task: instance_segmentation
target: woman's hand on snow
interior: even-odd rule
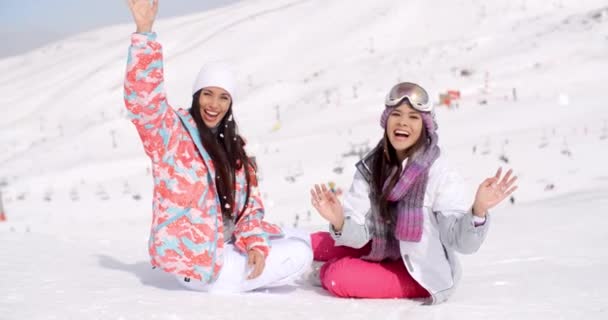
[[[154,23],[158,9],[158,0],[127,0],[129,7],[137,27],[137,33],[151,32],[153,23]]]
[[[248,265],[252,270],[247,279],[251,280],[256,278],[260,276],[264,270],[265,264],[265,258],[263,254],[259,251],[254,249],[248,250]]]
[[[516,175],[511,178],[512,170],[509,170],[502,178],[502,168],[499,168],[494,176],[483,181],[480,185],[477,191],[473,208],[473,214],[480,217],[485,217],[488,210],[494,207],[510,195],[517,189],[517,185],[513,185],[517,179]]]
[[[341,204],[336,195],[332,192],[323,184],[322,186],[316,185],[311,190],[311,202],[315,209],[319,212],[322,217],[331,223],[336,231],[341,231],[344,221],[343,209]]]

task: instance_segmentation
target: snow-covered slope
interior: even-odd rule
[[[515,168],[521,179],[514,206],[508,203],[497,208],[491,234],[479,253],[463,259],[464,279],[454,298],[445,305],[428,308],[406,301],[376,301],[342,300],[327,297],[322,291],[306,286],[288,293],[254,294],[245,298],[207,296],[179,290],[172,280],[148,269],[146,247],[152,187],[147,160],[133,125],[126,119],[122,97],[122,80],[132,25],[113,26],[86,33],[0,62],[0,186],[8,221],[0,223],[0,319],[84,318],[115,319],[155,318],[164,319],[223,318],[227,312],[237,312],[235,318],[367,318],[380,314],[389,318],[572,318],[577,315],[600,319],[608,307],[608,283],[603,275],[608,259],[603,246],[608,237],[604,212],[608,207],[608,112],[605,99],[608,80],[608,4],[598,0],[577,1],[437,0],[326,1],[250,0],[216,10],[157,22],[155,29],[164,47],[166,86],[172,107],[189,107],[191,82],[204,62],[221,58],[234,63],[239,73],[240,92],[235,105],[238,122],[259,162],[268,220],[318,231],[326,226],[311,210],[307,191],[312,184],[332,181],[347,190],[358,156],[347,156],[376,143],[381,134],[378,121],[385,93],[396,81],[418,81],[436,94],[449,89],[461,90],[462,98],[457,109],[438,108],[437,114],[442,152],[469,182],[471,199],[477,183],[501,165]]]

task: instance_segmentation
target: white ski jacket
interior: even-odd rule
[[[485,239],[490,222],[489,214],[485,219],[473,216],[470,205],[464,195],[465,184],[460,176],[446,167],[440,157],[434,163],[429,172],[429,177],[424,199],[424,217],[422,238],[420,242],[400,241],[400,251],[402,260],[412,277],[432,295],[427,304],[436,304],[446,301],[452,293],[460,278],[461,268],[455,252],[470,254],[478,250]],[[340,233],[336,233],[330,225],[330,233],[338,245],[360,248],[367,244],[372,237],[369,232],[371,206],[376,205],[370,197],[370,186],[368,182],[371,171],[365,161],[360,161],[350,190],[344,195],[343,204],[345,219],[344,225]]]

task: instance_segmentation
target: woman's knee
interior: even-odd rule
[[[289,239],[292,241],[291,248],[292,255],[300,268],[306,268],[312,264],[313,258],[313,254],[312,249],[309,243],[303,240],[299,239]]]
[[[339,259],[328,261],[323,266],[320,272],[321,285],[333,295],[339,297],[354,297],[353,286],[356,286],[355,282],[357,275],[351,274],[352,268],[349,267],[357,258],[345,257]]]
[[[335,241],[328,232],[318,232],[311,234],[311,240],[312,250],[314,255],[314,259],[318,261],[325,261],[329,260],[332,255],[332,253],[335,249]]]
[[[278,255],[272,258],[280,264],[280,268],[283,272],[285,276],[303,271],[311,265],[313,257],[312,250],[309,244],[305,241],[296,238],[282,239],[279,243],[274,244],[269,257],[274,254]]]

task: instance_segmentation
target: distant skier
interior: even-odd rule
[[[473,205],[467,203],[463,180],[441,159],[432,104],[426,91],[415,83],[399,83],[392,88],[386,98],[381,123],[384,133],[376,148],[358,163],[352,186],[344,196],[343,203],[325,186],[316,185],[311,191],[312,203],[321,216],[330,222],[330,231],[312,234],[315,261],[326,261],[319,271],[319,281],[333,296],[363,298],[427,298],[429,303],[439,303],[448,299],[460,279],[461,270],[455,252],[469,254],[477,251],[485,239],[491,221],[488,211],[514,192],[516,179],[510,169],[504,176],[501,169],[480,184]]]
[[[162,47],[151,30],[158,10],[158,0],[127,0],[138,31],[132,35],[124,88],[125,103],[143,143],[144,150],[152,162],[154,181],[153,213],[149,249],[152,265],[176,276],[177,280],[190,289],[213,292],[238,292],[290,284],[308,268],[312,259],[309,235],[300,236],[293,232],[286,235],[279,227],[264,221],[264,208],[257,183],[255,166],[248,157],[244,148],[245,142],[239,134],[233,114],[234,103],[237,99],[235,77],[226,63],[209,63],[202,68],[193,86],[191,108],[174,110],[167,101],[164,84]]]

